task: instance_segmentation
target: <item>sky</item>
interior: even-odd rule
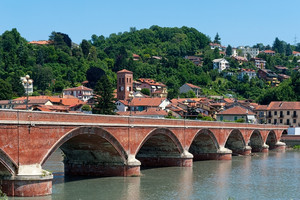
[[[299,12],[300,4],[300,0],[185,0],[153,0],[149,1],[133,0],[47,0],[0,0],[0,34],[13,28],[17,28],[23,38],[29,41],[38,40],[47,40],[52,31],[60,32],[68,34],[72,41],[78,44],[84,39],[90,40],[93,34],[108,36],[113,33],[129,31],[130,27],[135,27],[139,30],[156,25],[163,27],[180,27],[185,26],[194,28],[213,39],[217,32],[220,36],[222,45],[228,45],[229,44],[234,47],[250,45],[251,46],[260,43],[272,45],[276,37],[287,42],[292,44],[300,42],[300,16]]]

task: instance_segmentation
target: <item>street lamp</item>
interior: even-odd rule
[[[31,85],[33,81],[32,78],[31,80],[29,75],[27,75],[26,75],[24,80],[23,78],[23,82],[26,87],[26,93],[27,97],[26,104],[26,110],[28,110],[28,94],[29,96],[28,92],[29,94],[28,89],[29,85]]]
[[[133,91],[130,91],[129,96],[130,100],[129,101],[130,113],[130,117],[132,113],[131,103],[133,98],[134,98]]]

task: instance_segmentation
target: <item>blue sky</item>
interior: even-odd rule
[[[300,16],[299,12],[300,4],[300,0],[205,0],[154,0],[150,1],[126,0],[50,0],[0,0],[0,6],[1,10],[0,15],[0,34],[13,28],[17,28],[21,35],[29,41],[36,40],[44,40],[48,38],[52,31],[62,32],[68,34],[75,43],[79,43],[84,39],[90,39],[92,34],[108,36],[112,33],[128,31],[130,27],[135,27],[138,29],[148,28],[153,25],[158,25],[164,27],[180,27],[185,26],[192,27],[213,38],[218,31],[222,44],[235,46],[242,45],[253,45],[257,43],[272,44],[276,37],[289,43],[294,44],[295,36],[297,37],[297,42],[300,42]]]

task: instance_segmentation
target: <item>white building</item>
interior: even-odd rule
[[[246,47],[240,46],[241,47],[237,47],[242,50],[242,52],[243,56],[247,56],[248,53],[252,59],[253,58],[256,57],[259,53],[259,49],[257,48]]]
[[[238,79],[241,80],[243,80],[243,77],[246,75],[248,75],[250,81],[251,79],[256,77],[256,71],[251,69],[244,69],[242,68],[238,75]]]
[[[86,101],[93,97],[93,90],[84,86],[77,86],[79,87],[64,89],[63,92],[63,97],[67,95],[70,95],[76,97],[81,100],[84,101]]]
[[[226,59],[222,58],[218,59],[214,59],[213,62],[213,67],[214,69],[218,69],[219,73],[220,72],[230,67],[229,64],[229,63]]]

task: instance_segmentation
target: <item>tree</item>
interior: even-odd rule
[[[226,55],[227,56],[231,56],[232,54],[232,48],[229,44],[226,49],[226,53],[225,51]]]
[[[142,93],[146,95],[150,96],[150,90],[148,88],[144,88],[141,90],[141,94]]]
[[[82,52],[85,57],[85,58],[89,55],[89,51],[91,47],[91,44],[86,40],[82,40],[81,44],[80,45],[80,46],[82,50]]]
[[[222,39],[220,38],[218,32],[215,37],[213,42],[219,44],[221,44],[220,40]]]
[[[105,73],[101,68],[97,67],[90,67],[87,71],[86,73],[86,77],[88,81],[88,87],[92,88],[96,88],[95,87],[97,83],[100,79]]]
[[[112,84],[106,75],[103,75],[97,83],[95,90],[95,95],[96,93],[97,97],[93,110],[93,114],[103,114],[110,115],[115,114],[116,107],[115,102],[116,100],[113,93],[114,89]]]
[[[10,84],[6,81],[5,81],[2,79],[0,79],[0,100],[8,100],[12,98],[13,94],[12,88],[11,84]]]
[[[283,46],[283,41],[281,41],[276,37],[274,42],[273,45],[272,49],[276,52],[279,53],[285,53],[284,44]]]

